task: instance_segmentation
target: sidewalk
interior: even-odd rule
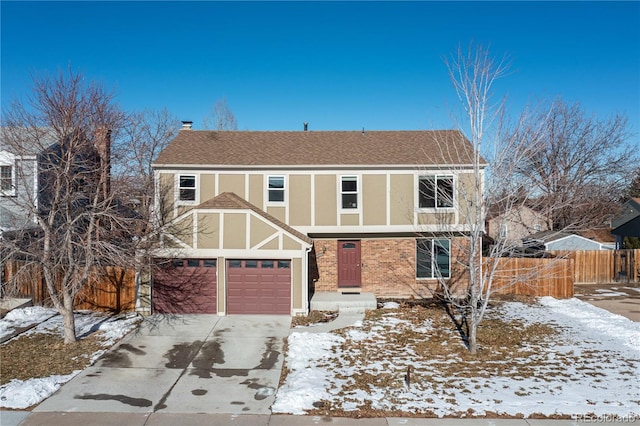
[[[40,412],[36,413],[13,411],[1,411],[0,416],[0,425],[5,426],[84,426],[88,425],[109,426],[173,426],[177,425],[188,426],[222,425],[245,426],[306,426],[327,424],[338,426],[433,426],[439,425],[450,426],[519,426],[572,425],[576,426],[588,423],[611,423],[640,424],[639,418],[624,418],[619,421],[602,417],[587,418],[572,420],[522,419],[493,419],[477,418],[473,419],[429,418],[414,418],[398,417],[357,419],[337,417],[305,416],[282,415],[278,414],[270,415],[201,414],[183,413],[114,413]]]

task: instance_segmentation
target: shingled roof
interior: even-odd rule
[[[317,166],[348,165],[359,166],[406,165],[410,166],[427,165],[463,165],[472,163],[472,146],[462,133],[454,130],[428,131],[219,131],[181,130],[177,136],[158,157],[154,165],[259,166]]]

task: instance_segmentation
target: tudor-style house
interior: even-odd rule
[[[311,294],[321,292],[369,292],[378,297],[428,296],[427,288],[435,286],[437,276],[448,277],[452,272],[453,256],[452,241],[468,231],[465,198],[459,195],[473,183],[472,145],[459,131],[195,131],[186,121],[182,130],[155,161],[156,208],[165,224],[161,229],[150,288],[149,309],[155,312],[196,312],[225,314],[252,313],[307,314]]]

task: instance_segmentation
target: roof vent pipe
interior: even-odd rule
[[[193,122],[191,121],[182,121],[182,126],[181,130],[191,130],[192,128]]]
[[[303,124],[303,128],[305,132],[308,131],[308,122],[304,122]]]

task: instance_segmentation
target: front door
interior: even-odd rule
[[[351,241],[338,241],[338,288],[353,287],[361,287],[361,242],[357,240]]]

